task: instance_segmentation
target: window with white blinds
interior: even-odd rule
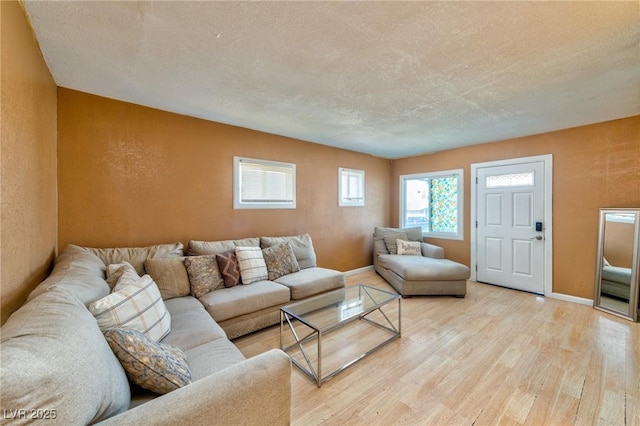
[[[287,209],[296,208],[296,165],[294,164],[239,157],[234,157],[234,209]]]
[[[362,170],[349,169],[340,167],[338,170],[339,174],[339,199],[338,206],[365,206],[365,201],[364,195],[365,191],[365,172]]]

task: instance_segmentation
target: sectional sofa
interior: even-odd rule
[[[317,267],[310,236],[303,235],[294,237],[260,238],[215,242],[191,241],[185,257],[181,243],[139,248],[95,249],[70,245],[56,258],[53,271],[29,296],[27,302],[10,317],[1,329],[0,364],[0,405],[6,422],[21,424],[44,419],[53,424],[214,424],[288,424],[290,420],[290,359],[278,348],[246,360],[230,339],[279,322],[279,307],[293,299],[300,299],[342,288],[346,282],[341,272]],[[282,246],[292,249],[299,270],[291,270],[291,265],[285,265],[285,275],[229,287],[223,285],[195,297],[190,286],[190,271],[186,266],[237,250],[256,254],[259,250]],[[159,330],[169,319],[170,328],[158,342],[140,332],[120,327],[101,329],[104,320],[124,304],[116,301],[106,310],[103,305],[116,296],[143,293],[143,289],[160,293],[133,320],[138,321],[150,312],[158,309],[162,319],[150,325],[149,330]],[[143,386],[162,386],[161,394],[143,388],[131,377],[137,375]]]

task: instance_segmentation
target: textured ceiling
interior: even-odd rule
[[[389,158],[397,158],[600,122],[640,114],[640,1],[622,2],[124,2],[24,1],[25,8],[55,82],[60,86],[169,111]]]

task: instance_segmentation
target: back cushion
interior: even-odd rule
[[[104,279],[105,265],[98,257],[89,251],[81,247],[73,245],[68,245],[56,259],[52,273],[32,291],[27,300],[31,300],[53,287],[59,288],[63,288],[69,291],[83,303],[87,305],[109,294],[110,288]]]
[[[304,269],[316,266],[316,257],[311,238],[309,234],[302,234],[304,235],[280,237],[262,237],[260,240],[260,244],[263,249],[277,244],[289,242],[293,250],[300,269]]]
[[[163,257],[178,257],[183,256],[183,244],[177,243],[156,245],[145,247],[106,248],[85,248],[89,251],[101,259],[105,265],[116,264],[125,261],[131,264],[136,270],[139,276],[145,275],[144,263],[148,258]]]
[[[244,238],[246,239],[235,240],[213,241],[195,241],[193,240],[188,243],[187,255],[191,256],[208,255],[214,255],[235,250],[236,247],[260,247],[260,238]]]
[[[0,381],[2,385],[0,396],[0,407],[6,409],[56,409],[56,421],[60,424],[89,424],[127,410],[130,402],[130,388],[124,371],[102,334],[96,322],[83,303],[63,288],[57,287],[38,295],[24,305],[9,318],[1,330],[0,357]]]
[[[424,240],[422,235],[422,231],[420,227],[404,228],[374,227],[374,253],[378,255],[383,254],[388,254],[390,253],[387,247],[384,239],[387,235],[400,232],[405,233],[409,241],[416,241],[423,242]]]

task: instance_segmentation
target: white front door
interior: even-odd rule
[[[545,288],[545,164],[543,160],[513,164],[485,167],[477,167],[476,172],[477,181],[476,196],[476,243],[477,281],[493,284],[530,292],[544,294]]]

